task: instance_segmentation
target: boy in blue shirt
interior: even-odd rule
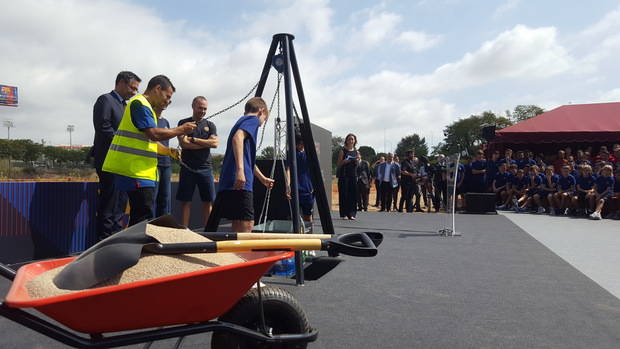
[[[542,180],[538,173],[539,169],[536,165],[530,167],[527,179],[526,190],[525,195],[518,199],[515,205],[515,212],[521,212],[525,211],[528,207],[532,208],[533,207],[532,203],[534,202],[540,209],[542,207],[540,199],[539,188],[542,182]]]
[[[576,182],[575,178],[570,174],[570,166],[566,165],[561,168],[561,176],[559,176],[557,183],[557,192],[553,196],[554,201],[559,209],[564,215],[568,215],[571,207],[571,199],[574,194],[575,190]],[[556,212],[557,215],[561,212]]]
[[[515,169],[511,168],[511,172],[514,169],[516,174],[511,174],[509,181],[508,187],[508,194],[504,204],[497,208],[500,209],[509,209],[511,204],[515,207],[518,207],[519,199],[524,196],[528,186],[528,179],[525,175],[524,169]]]
[[[311,222],[312,220],[314,201],[314,191],[310,176],[310,171],[306,152],[305,151],[305,147],[301,135],[296,135],[296,157],[297,167],[298,189],[298,195],[299,205],[301,212],[302,219],[307,222]],[[287,168],[287,176],[289,179],[289,184],[287,187],[287,199],[291,200],[290,189],[290,168]],[[358,156],[361,160],[361,156],[358,152]]]
[[[558,176],[554,174],[554,168],[551,164],[545,168],[544,173],[542,177],[542,182],[539,193],[541,199],[546,199],[548,204],[548,213],[554,215],[556,206],[553,196],[557,190],[557,186]],[[538,213],[544,213],[544,209],[539,205]]]
[[[496,176],[492,184],[493,191],[496,195],[496,201],[504,202],[506,199],[508,194],[507,189],[508,191],[508,181],[509,175],[506,171],[506,163],[501,163],[499,167],[499,172]]]
[[[486,161],[484,159],[484,154],[482,150],[478,150],[476,154],[475,160],[471,164],[471,180],[470,184],[469,191],[474,192],[481,193],[486,191],[485,188]]]
[[[214,205],[214,216],[232,219],[232,232],[251,232],[254,224],[253,189],[254,175],[258,178],[260,182],[268,188],[273,188],[274,180],[266,177],[255,165],[257,135],[259,127],[265,123],[270,115],[265,101],[259,97],[253,97],[245,105],[245,115],[240,118],[233,127],[229,135],[221,171],[218,192]],[[208,222],[207,227],[212,228]]]
[[[491,154],[491,159],[486,161],[486,165],[485,182],[488,192],[492,192],[492,184],[495,177],[498,172],[499,163],[499,159],[500,153],[496,150]]]
[[[596,179],[593,175],[592,168],[590,165],[585,164],[580,167],[581,172],[580,176],[576,180],[576,191],[573,197],[573,206],[579,209],[579,214],[586,215],[590,215],[594,210],[594,206],[590,205],[591,201],[590,196],[594,195],[594,189],[593,189]]]
[[[596,208],[594,212],[589,217],[596,220],[602,219],[601,212],[605,203],[611,196],[613,192],[614,182],[614,178],[612,175],[612,165],[604,165],[601,170],[601,174],[596,180],[594,187],[595,191],[595,195],[593,198],[596,203]]]

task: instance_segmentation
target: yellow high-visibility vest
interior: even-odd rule
[[[134,178],[152,180],[157,181],[157,142],[152,141],[147,137],[145,133],[136,128],[131,119],[131,110],[130,105],[134,100],[138,100],[151,111],[156,125],[157,121],[156,115],[151,105],[148,101],[141,93],[130,99],[126,107],[118,129],[115,133],[102,167],[103,171],[105,171]]]

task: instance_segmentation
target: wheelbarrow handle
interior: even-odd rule
[[[201,232],[199,234],[214,241],[237,240],[256,240],[279,239],[328,239],[332,237],[332,235],[326,234],[305,234],[283,233],[246,233],[224,232]]]
[[[16,271],[8,266],[8,265],[1,263],[0,264],[0,275],[1,275],[9,280],[13,281],[16,275]]]

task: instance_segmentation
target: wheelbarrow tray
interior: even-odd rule
[[[75,331],[92,334],[122,331],[208,321],[218,317],[228,311],[276,261],[292,257],[293,252],[270,251],[260,252],[238,253],[246,262],[130,283],[85,290],[63,295],[36,299],[30,298],[25,287],[26,283],[39,274],[71,262],[75,257],[50,260],[31,263],[20,268],[4,301],[7,306],[14,308],[33,308]]]

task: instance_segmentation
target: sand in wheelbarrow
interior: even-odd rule
[[[197,254],[163,255],[143,254],[138,263],[118,276],[94,286],[94,288],[122,284],[178,274],[186,273],[218,266],[234,264],[246,261],[233,253],[202,253]],[[65,267],[63,266],[43,273],[35,277],[25,284],[30,298],[42,298],[60,295],[80,291],[60,289],[53,283],[53,278]],[[206,242],[210,240],[189,230],[155,226],[149,224],[146,231],[148,235],[152,236],[163,243],[196,242]]]

